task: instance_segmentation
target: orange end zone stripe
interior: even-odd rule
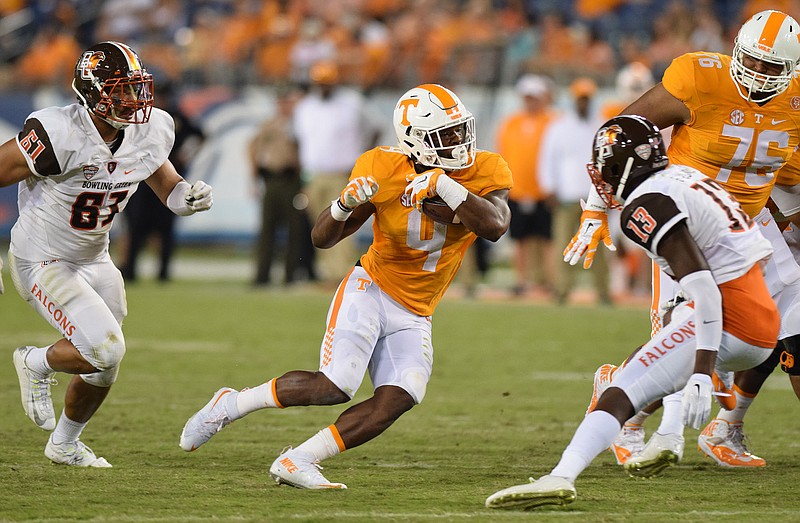
[[[334,424],[332,424],[328,427],[333,435],[334,440],[335,440],[340,451],[341,452],[345,451],[346,447],[342,439],[338,430]]]
[[[448,109],[457,105],[457,103],[450,93],[441,86],[436,84],[424,84],[418,87],[428,90],[434,94],[442,103],[444,109]]]
[[[765,26],[759,38],[758,43],[771,47],[774,45],[782,25],[786,18],[786,14],[775,12],[771,12],[767,20]]]

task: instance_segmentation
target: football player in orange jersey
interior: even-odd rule
[[[764,269],[773,299],[800,280],[800,270],[765,205],[775,182],[777,172],[787,161],[800,142],[800,80],[794,78],[794,70],[800,60],[800,26],[792,17],[777,11],[762,11],[745,22],[737,35],[732,56],[702,52],[677,57],[666,71],[661,82],[625,109],[622,113],[643,115],[661,128],[674,126],[668,153],[672,162],[692,166],[723,185],[739,201],[746,212],[761,225],[762,233],[772,242],[774,254]],[[744,443],[742,419],[763,382],[777,364],[781,352],[777,350],[769,360],[755,369],[737,375],[730,410],[722,410],[697,439],[699,448],[721,466],[738,467],[764,467],[765,461],[749,452]],[[612,446],[619,462],[636,458],[644,468],[670,454],[680,457],[683,451],[682,426],[679,413],[680,398],[676,395],[664,398],[664,413],[657,434],[679,434],[675,445],[668,449],[645,445],[642,424],[648,413],[639,413],[626,424],[619,438]],[[591,266],[593,254],[600,242],[610,245],[605,210],[596,195],[590,195],[580,229],[564,252],[566,261],[575,264],[585,255],[584,268]],[[654,333],[661,328],[660,303],[675,294],[674,284],[654,270],[651,318]],[[800,334],[800,319],[792,300],[778,300],[782,318],[781,341]],[[607,364],[598,370],[594,385],[601,390],[614,377]]]
[[[331,483],[319,472],[319,462],[375,438],[422,399],[433,367],[432,313],[459,269],[465,252],[478,235],[494,242],[506,232],[511,217],[507,202],[513,176],[500,155],[475,149],[475,119],[454,93],[437,84],[425,84],[407,91],[396,104],[393,120],[400,147],[379,147],[361,154],[352,171],[350,181],[330,207],[320,214],[311,234],[316,247],[328,248],[356,231],[373,216],[373,244],[344,278],[330,304],[318,371],[291,371],[254,388],[240,391],[225,387],[215,393],[209,403],[187,421],[180,438],[180,447],[192,452],[233,421],[259,409],[314,405],[334,405],[351,401],[368,371],[375,391],[372,397],[345,410],[336,421],[298,446],[285,449],[271,465],[269,473],[276,482],[309,489],[346,488],[342,483]],[[438,195],[460,220],[460,224],[439,224],[421,212],[422,202]]]

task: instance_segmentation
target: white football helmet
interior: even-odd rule
[[[747,100],[765,101],[778,95],[787,89],[794,75],[795,68],[800,62],[800,25],[791,17],[779,11],[767,10],[756,14],[742,26],[735,40],[732,59],[730,65],[730,73],[741,96]],[[742,61],[745,56],[782,67],[780,74],[765,74],[746,67]]]
[[[631,62],[617,72],[615,80],[617,94],[627,103],[633,102],[655,85],[655,82],[650,68],[641,62]]]
[[[400,148],[417,163],[430,167],[437,167],[447,170],[458,170],[471,166],[475,159],[475,126],[474,117],[452,91],[438,84],[423,84],[408,91],[400,98],[394,111],[393,122]]]

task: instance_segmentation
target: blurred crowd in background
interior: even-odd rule
[[[797,2],[789,0],[539,0],[0,0],[0,88],[67,84],[77,54],[93,42],[110,39],[125,41],[140,52],[150,69],[184,85],[239,85],[270,82],[305,82],[312,63],[329,58],[339,63],[349,84],[365,89],[408,86],[431,81],[488,85],[509,84],[525,72],[546,73],[561,85],[578,76],[592,76],[600,85],[611,85],[616,70],[632,60],[648,64],[657,79],[673,58],[690,50],[727,51],[742,20],[765,7],[798,14]]]

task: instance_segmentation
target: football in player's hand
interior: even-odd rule
[[[445,224],[459,224],[460,220],[454,211],[438,196],[424,199],[422,203],[422,213],[437,222]]]

